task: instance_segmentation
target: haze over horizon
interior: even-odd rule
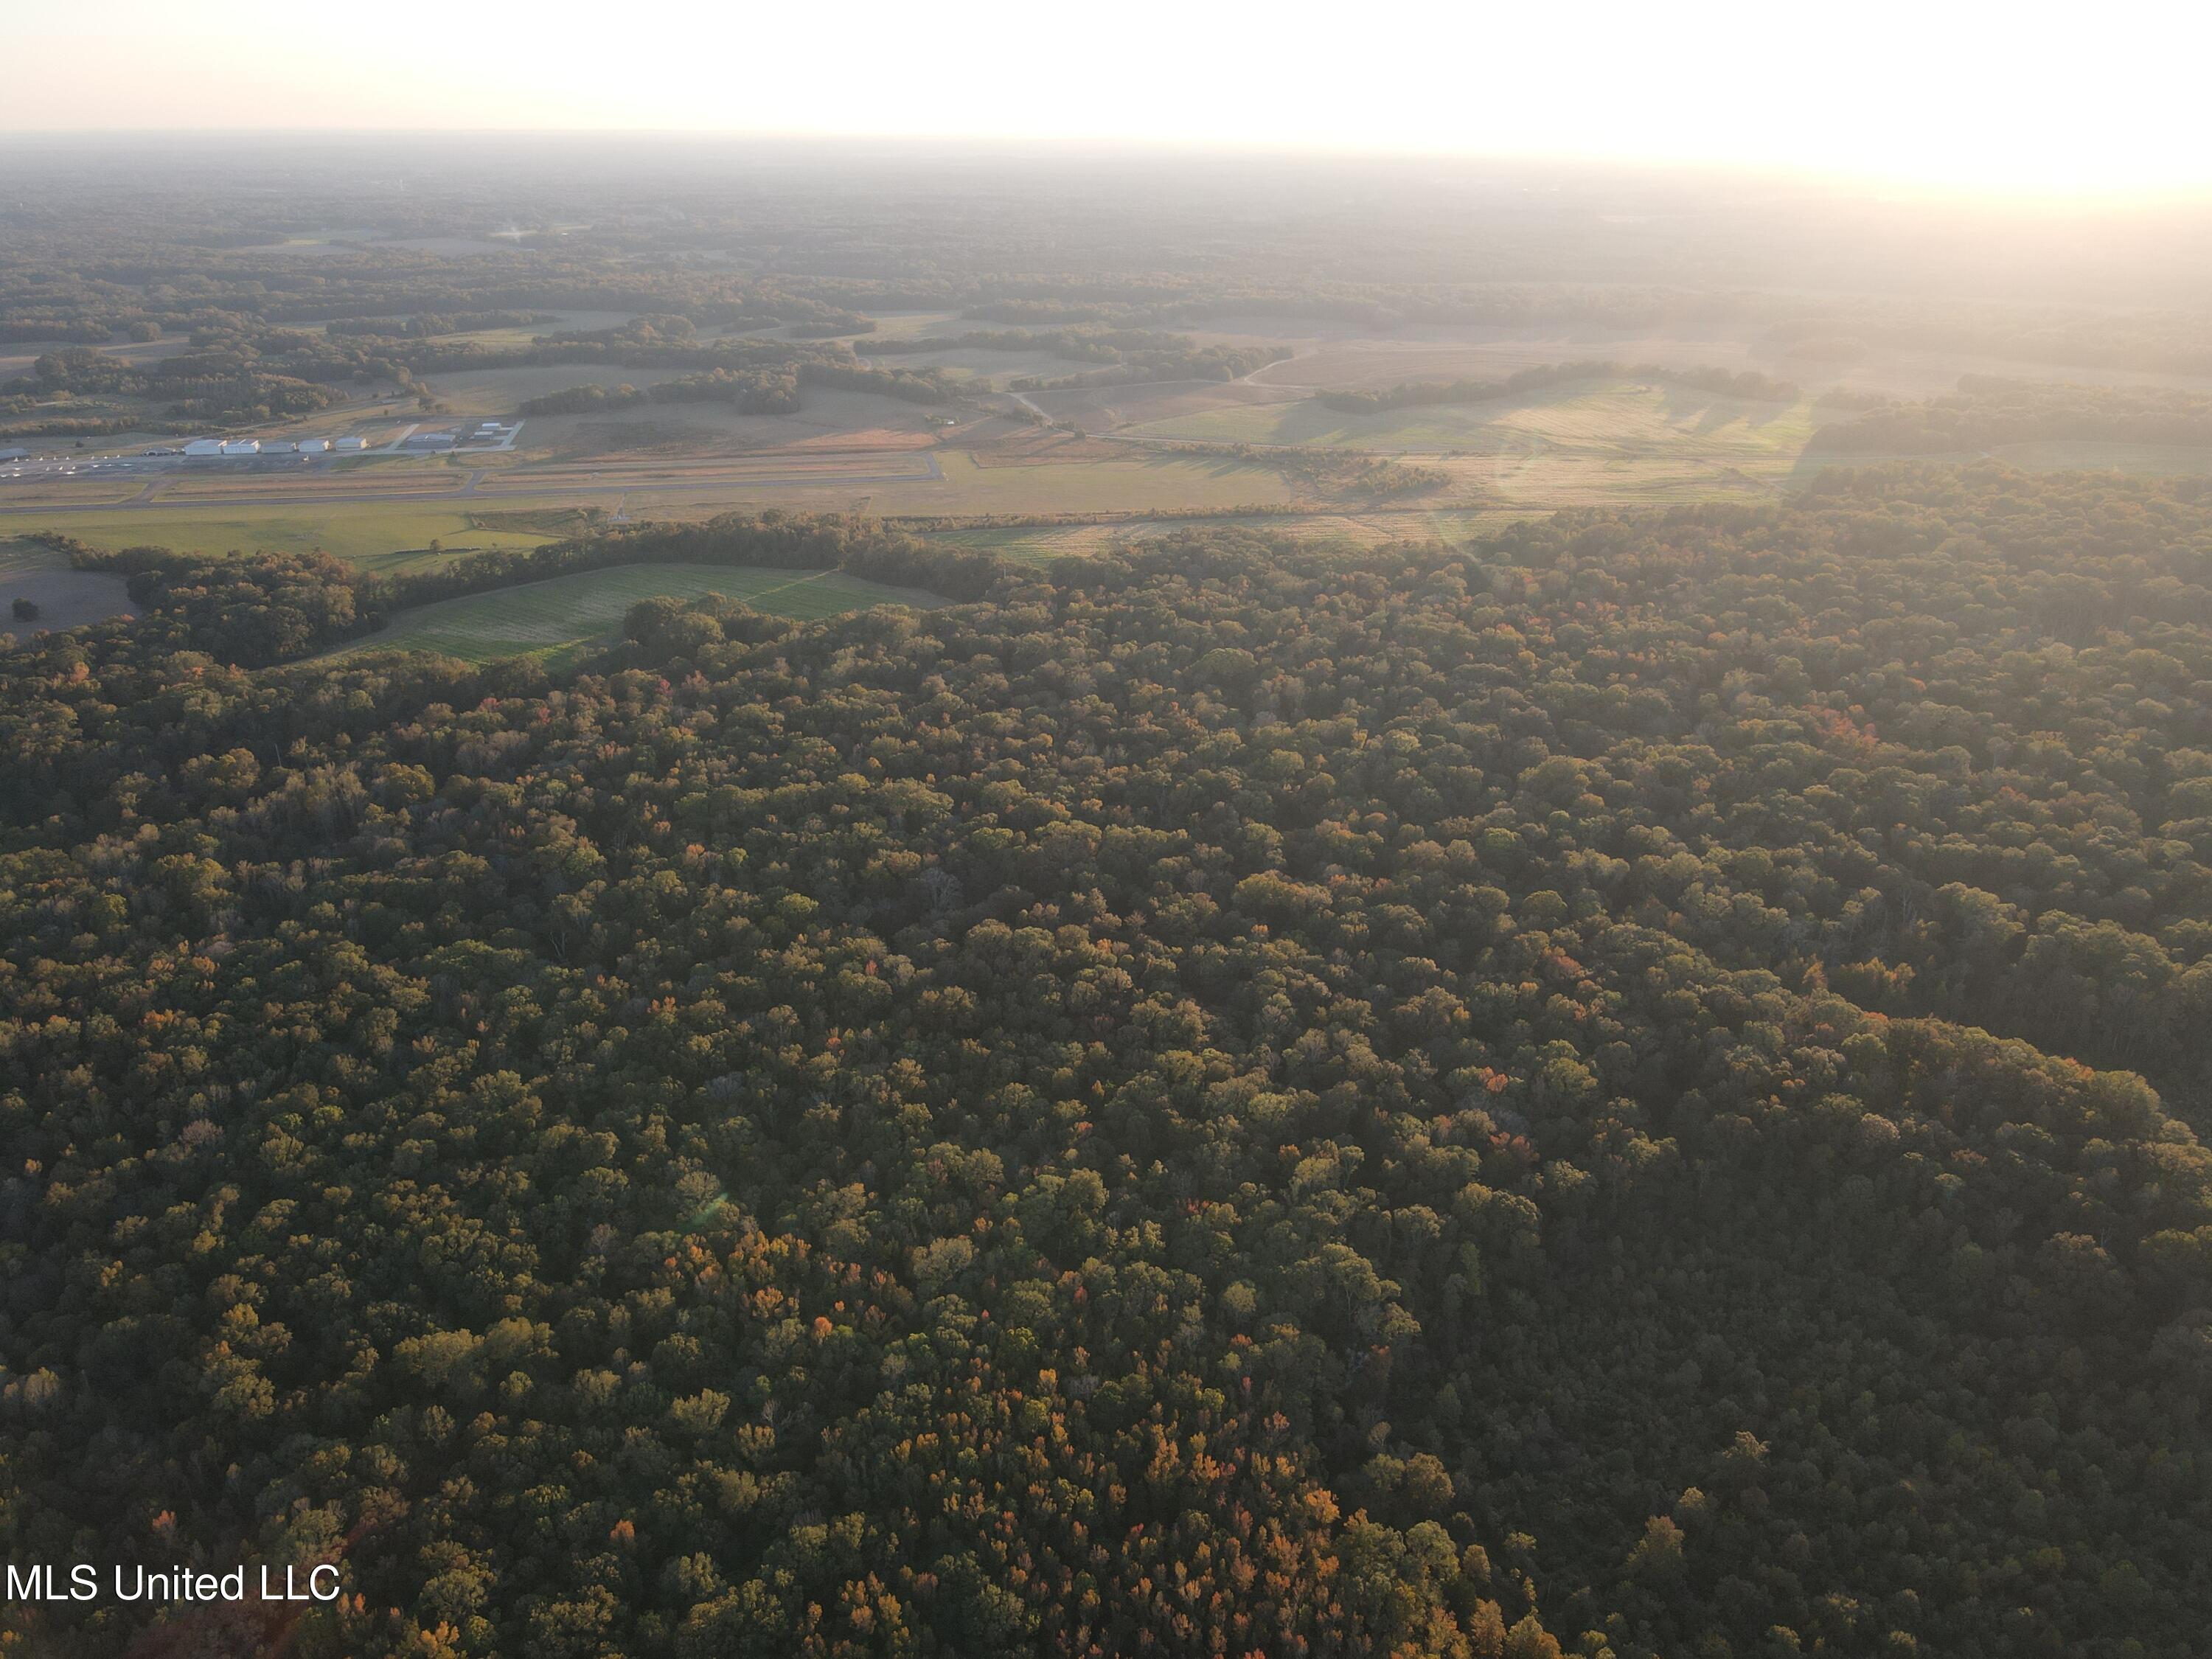
[[[1504,8],[1417,6],[1361,33],[1291,14],[1255,27],[1249,14],[1145,1],[1117,9],[1109,27],[1079,27],[996,1],[967,9],[957,28],[940,16],[877,3],[852,8],[827,40],[818,21],[758,9],[667,3],[620,32],[578,3],[439,18],[429,32],[357,13],[309,12],[256,1],[225,8],[222,27],[149,0],[122,0],[94,11],[13,19],[10,36],[22,53],[94,65],[96,74],[46,76],[13,88],[0,127],[12,134],[176,131],[554,131],[1058,142],[1559,159],[1801,173],[1941,191],[2142,197],[2212,191],[2212,151],[2193,80],[2212,43],[2212,16],[2126,3],[2086,35],[2054,8],[1917,7],[1882,0],[1840,28],[1830,18],[1726,3],[1683,15],[1607,3],[1567,18]]]

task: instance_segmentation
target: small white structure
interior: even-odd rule
[[[183,453],[188,458],[208,458],[219,457],[224,453],[225,446],[221,440],[202,438],[191,440],[185,443]]]
[[[260,452],[261,445],[256,439],[227,441],[221,446],[220,453],[226,458],[257,456]]]

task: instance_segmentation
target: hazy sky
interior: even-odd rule
[[[2097,6],[1878,1],[1854,5],[1515,0],[1515,4],[1070,3],[614,3],[539,0],[433,4],[106,0],[8,9],[0,130],[221,128],[548,128],[1064,138],[1715,162],[2025,191],[2158,192],[2212,185],[2212,137],[2203,80],[2212,60],[2212,8],[2197,0],[2121,0]]]

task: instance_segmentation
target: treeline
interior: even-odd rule
[[[164,765],[168,741],[144,720],[167,704],[150,690],[158,679],[180,696],[209,674],[221,678],[307,658],[374,633],[405,608],[597,569],[673,562],[713,567],[842,570],[870,580],[966,601],[985,597],[1010,568],[990,551],[934,543],[854,515],[791,515],[771,510],[757,517],[730,514],[702,524],[619,526],[527,550],[484,550],[423,571],[375,575],[321,553],[200,556],[143,545],[109,552],[52,532],[33,537],[82,568],[120,574],[142,615],[36,636],[0,660],[0,730],[20,763],[0,786],[0,823],[32,823],[45,813],[40,800],[88,802],[124,787],[134,769]],[[125,697],[127,710],[104,704],[101,696]],[[163,665],[150,679],[145,665]]]
[[[470,331],[535,327],[559,321],[556,313],[494,310],[457,313],[424,313],[408,317],[362,317],[334,319],[325,325],[325,332],[331,337],[372,336],[398,339],[419,339]]]
[[[1054,329],[969,331],[956,336],[890,338],[870,342],[870,355],[915,354],[956,349],[981,349],[1010,352],[1042,352],[1072,361],[1096,364],[1115,364],[1125,362],[1133,354],[1172,354],[1188,349],[1193,343],[1180,336],[1153,329],[1066,327]]]
[[[793,337],[799,339],[824,339],[873,333],[877,326],[874,319],[857,313],[838,310],[793,321],[788,325]]]
[[[191,336],[189,350],[139,366],[87,346],[63,347],[35,359],[32,374],[0,387],[8,413],[31,414],[58,396],[94,403],[49,418],[92,418],[140,426],[160,417],[210,424],[250,422],[311,412],[344,401],[343,384],[388,380],[406,389],[436,374],[526,366],[598,365],[697,371],[669,397],[726,400],[763,410],[795,410],[799,385],[811,384],[870,390],[916,402],[939,403],[949,394],[942,374],[863,368],[846,349],[782,341],[699,338],[688,318],[655,313],[600,330],[556,331],[522,345],[496,347],[439,337],[391,338],[368,332],[327,336],[270,328],[237,334],[204,328]],[[605,405],[606,398],[581,389],[553,395],[540,414]],[[634,389],[617,403],[655,395]]]
[[[57,416],[16,422],[0,422],[0,440],[12,441],[29,437],[88,437],[112,435],[132,430],[172,430],[173,423],[149,418],[82,416]],[[13,410],[16,405],[13,399],[0,398],[0,410]]]
[[[160,629],[180,628],[179,646],[241,666],[259,667],[319,652],[382,626],[400,609],[585,571],[648,562],[843,570],[886,585],[921,588],[957,600],[981,599],[1007,568],[994,554],[929,542],[860,515],[791,514],[772,510],[758,515],[726,514],[700,524],[652,524],[611,527],[534,548],[487,550],[453,558],[434,568],[392,574],[372,574],[320,554],[208,556],[142,545],[106,552],[64,534],[40,532],[33,538],[68,556],[76,567],[121,574],[131,597]],[[106,624],[118,639],[129,636],[128,623]]]
[[[2212,331],[2202,313],[2189,308],[2149,311],[2003,305],[1996,302],[1925,302],[1837,296],[1814,315],[1792,317],[1776,323],[1762,337],[1766,347],[1785,354],[1809,343],[1821,355],[1845,358],[1876,345],[2008,359],[2022,363],[2169,374],[2212,374]]]
[[[802,408],[801,386],[815,386],[866,392],[922,404],[943,403],[953,395],[953,386],[939,370],[888,370],[848,362],[808,361],[793,367],[714,371],[643,386],[586,384],[525,401],[521,411],[526,416],[586,413],[654,403],[725,402],[746,413],[793,413]]]
[[[1411,381],[1377,390],[1355,388],[1327,390],[1314,394],[1317,402],[1348,413],[1376,413],[1401,408],[1454,405],[1485,402],[1548,386],[1600,377],[1650,380],[1741,398],[1774,401],[1794,401],[1801,393],[1797,386],[1752,370],[1733,371],[1716,367],[1680,368],[1651,364],[1627,365],[1612,361],[1583,361],[1530,367],[1500,380],[1460,379],[1448,381]]]
[[[1453,483],[1452,475],[1443,469],[1342,447],[1279,444],[1267,445],[1184,439],[1121,438],[1115,441],[1152,452],[1218,457],[1273,470],[1294,482],[1379,499],[1431,492]]]
[[[342,395],[327,386],[314,383],[261,360],[259,352],[219,349],[189,351],[137,366],[87,346],[73,346],[43,354],[33,361],[32,375],[13,379],[1,390],[11,409],[21,413],[62,393],[72,398],[146,398],[168,416],[216,423],[258,420],[312,412],[343,400]],[[84,416],[118,422],[112,431],[142,423],[132,413]]]
[[[1060,390],[1182,380],[1230,381],[1294,355],[1288,347],[1268,345],[1247,346],[1204,345],[1184,342],[1172,347],[1134,349],[1122,353],[1118,366],[1066,377],[1025,377],[1009,383],[1013,390],[1024,392]]]
[[[1154,313],[1153,307],[1146,305],[1042,298],[1005,298],[969,305],[961,314],[969,319],[1021,325],[1053,325],[1063,326],[1099,324],[1116,328],[1131,326],[1150,319]]]
[[[747,413],[793,413],[801,407],[799,375],[794,368],[769,368],[740,370],[716,369],[646,386],[587,383],[527,399],[520,407],[525,416],[602,412],[651,403],[724,403]]]
[[[887,585],[921,588],[957,600],[981,599],[1007,570],[1004,562],[988,551],[933,544],[854,514],[787,514],[771,511],[759,515],[726,514],[703,523],[621,526],[530,550],[489,550],[452,560],[434,568],[358,581],[361,602],[383,619],[398,609],[586,570],[641,563],[690,563],[719,566],[842,570]]]
[[[2212,896],[2212,490],[1989,469],[1836,473],[1788,506],[1562,515],[1475,542],[1345,552],[1224,529],[995,577],[987,604],[799,623],[718,601],[639,606],[617,653],[574,676],[390,656],[245,672],[193,647],[199,630],[315,605],[310,561],[162,575],[159,610],[0,658],[0,1118],[10,1153],[0,1185],[0,1524],[13,1560],[336,1562],[349,1595],[286,1626],[218,1630],[190,1607],[11,1606],[16,1644],[65,1659],[154,1645],[425,1656],[1303,1653],[1477,1659],[1832,1653],[2196,1659],[2209,1607],[2212,1156],[2173,1107],[2202,1113]],[[865,532],[796,520],[760,528],[786,562]]]
[[[1970,375],[1960,378],[1957,393],[1920,402],[1881,404],[1846,422],[1821,426],[1813,436],[1812,449],[1834,454],[1934,454],[1979,451],[2009,443],[2079,441],[2191,446],[2212,446],[2212,398],[2174,388],[2035,382]]]

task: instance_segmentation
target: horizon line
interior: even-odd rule
[[[831,148],[905,148],[1007,152],[1011,160],[1031,159],[1036,153],[1376,164],[1425,162],[1510,169],[1626,174],[1642,179],[1687,178],[1845,191],[1898,200],[1950,201],[1968,198],[2017,207],[2056,206],[2136,210],[2150,207],[2212,206],[2212,171],[2201,179],[2130,185],[1996,183],[1733,158],[1390,145],[1349,146],[1274,139],[1246,141],[1136,135],[908,131],[848,132],[784,129],[528,125],[379,126],[149,126],[0,127],[0,135],[14,142],[48,144],[106,141],[270,141],[345,143],[470,139],[775,145]]]

